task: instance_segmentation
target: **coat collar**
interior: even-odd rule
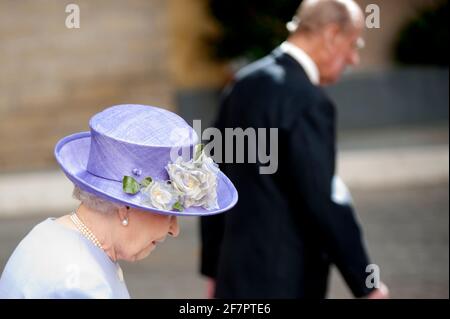
[[[289,42],[286,41],[281,44],[279,48],[280,48],[281,52],[285,53],[289,55],[293,58],[301,65],[308,77],[311,82],[315,85],[319,85],[320,81],[320,75],[319,70],[316,64],[313,60],[305,51],[300,48]]]

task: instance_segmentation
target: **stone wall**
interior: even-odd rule
[[[88,120],[92,114],[108,106],[123,103],[140,103],[173,108],[172,95],[173,90],[169,73],[167,59],[168,50],[167,3],[163,0],[133,0],[129,1],[109,0],[80,0],[72,1],[80,6],[80,29],[68,29],[65,25],[66,16],[65,7],[69,2],[54,0],[7,0],[0,3],[0,172],[54,167],[53,148],[58,139],[73,132],[88,130]]]

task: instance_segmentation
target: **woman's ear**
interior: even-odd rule
[[[130,209],[130,207],[128,206],[120,206],[118,209],[118,215],[121,222],[124,220],[128,220]]]

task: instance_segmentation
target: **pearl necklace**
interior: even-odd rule
[[[89,228],[83,223],[76,213],[76,211],[69,216],[72,221],[76,226],[81,233],[88,239],[93,242],[95,246],[100,247],[98,248],[103,249],[102,246],[99,241]],[[124,283],[124,278],[122,270],[120,266],[117,262],[114,262],[119,280]]]
[[[102,249],[102,246],[99,241],[89,228],[83,223],[76,213],[77,212],[75,212],[70,215],[70,218],[75,225],[82,234],[88,239],[92,242],[95,243],[93,244],[101,249]]]

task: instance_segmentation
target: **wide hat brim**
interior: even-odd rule
[[[110,201],[147,211],[157,213],[168,215],[195,216],[204,216],[218,214],[226,211],[232,208],[237,202],[238,198],[238,194],[236,189],[230,180],[220,171],[217,176],[218,183],[217,187],[218,209],[208,210],[201,207],[191,207],[187,208],[182,211],[162,210],[144,204],[144,195],[140,192],[134,195],[127,194],[123,191],[122,182],[107,179],[96,176],[87,171],[87,164],[89,156],[91,137],[90,132],[81,132],[66,137],[59,141],[55,148],[55,156],[58,163],[68,178],[77,186],[81,189],[88,192]]]

